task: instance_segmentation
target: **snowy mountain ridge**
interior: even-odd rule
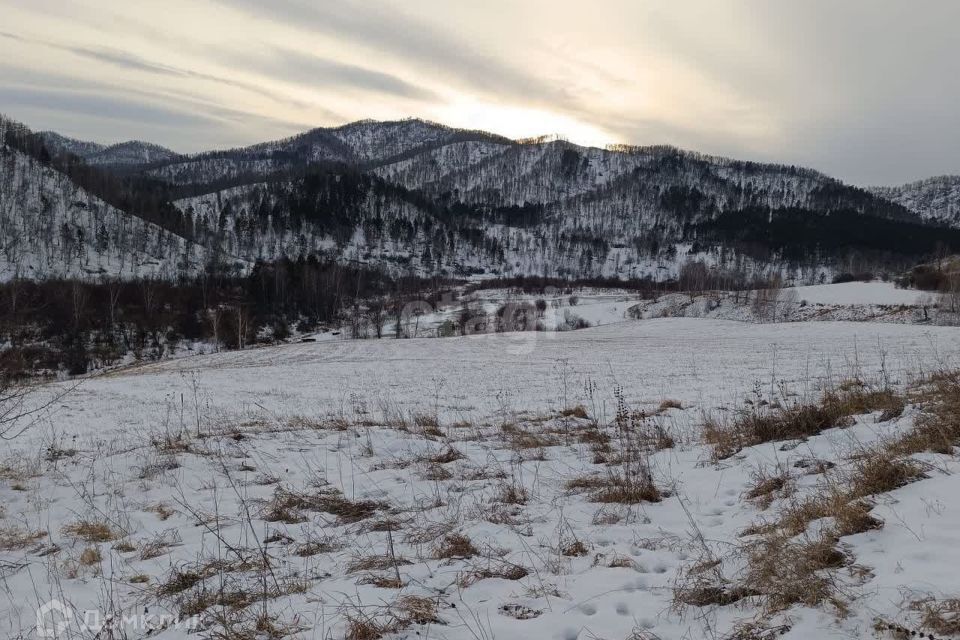
[[[359,262],[394,273],[435,274],[550,275],[560,277],[673,277],[687,261],[735,271],[778,271],[812,284],[839,270],[900,269],[929,253],[934,242],[960,245],[960,231],[944,226],[960,224],[949,215],[916,213],[925,201],[860,189],[808,168],[734,160],[661,146],[584,147],[553,137],[514,141],[487,132],[456,129],[421,119],[382,122],[365,120],[248,147],[183,156],[150,143],[130,142],[106,147],[47,133],[37,135],[10,120],[4,127],[10,144],[78,179],[81,185],[118,209],[240,263],[313,254],[338,261]],[[62,153],[80,155],[88,166],[79,170]]]
[[[960,175],[945,175],[933,177],[894,187],[872,187],[871,191],[881,197],[902,205],[925,219],[940,222],[954,226],[960,225]]]
[[[63,136],[55,132],[46,131],[41,133],[45,143],[54,151],[74,154],[85,160],[88,164],[98,166],[131,166],[173,161],[182,158],[180,154],[156,144],[137,140],[126,141],[110,145],[104,145],[99,143],[79,140]]]
[[[16,277],[41,279],[56,277],[92,278],[111,277],[127,278],[152,277],[171,279],[182,273],[195,273],[202,269],[207,257],[206,249],[156,225],[111,206],[78,186],[65,176],[19,151],[0,144],[0,281]]]

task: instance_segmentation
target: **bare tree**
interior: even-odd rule
[[[791,287],[782,289],[776,301],[776,310],[774,314],[774,321],[786,322],[789,318],[791,313],[798,303],[798,295],[796,289]]]
[[[771,321],[776,319],[777,302],[779,299],[783,285],[780,277],[775,277],[770,280],[767,288],[755,290],[752,302],[753,311],[758,320],[763,321]]]
[[[246,341],[247,335],[250,330],[249,325],[250,323],[248,311],[243,303],[236,305],[236,313],[237,345],[240,350],[244,349],[247,345]]]
[[[401,298],[397,297],[391,304],[391,315],[394,322],[395,339],[400,339],[402,336],[402,325],[404,304]]]
[[[55,392],[44,398],[38,397],[34,392],[36,387],[27,383],[16,381],[0,372],[0,441],[7,441],[12,440],[22,434],[34,425],[39,417],[73,390],[81,383],[77,382],[65,388],[58,388]]]
[[[378,339],[383,337],[383,332],[387,319],[386,306],[383,298],[376,298],[368,304],[368,315],[375,332],[375,334]]]

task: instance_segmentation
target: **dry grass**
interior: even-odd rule
[[[358,581],[358,584],[368,584],[383,589],[391,589],[395,590],[403,588],[405,584],[393,574],[371,574],[363,575]]]
[[[561,416],[566,417],[572,417],[580,419],[589,419],[588,413],[585,407],[581,405],[576,406],[571,408],[563,409],[560,413]]]
[[[155,449],[164,454],[175,454],[192,452],[192,448],[190,440],[183,433],[173,434],[168,433],[163,436],[152,439],[151,443]]]
[[[741,620],[734,623],[730,631],[720,638],[720,640],[776,640],[781,637],[786,635],[792,628],[792,624],[786,624],[774,625],[770,620]],[[646,637],[636,638],[630,638],[627,640],[648,640]]]
[[[331,536],[324,536],[316,538],[312,537],[300,544],[296,545],[293,551],[293,555],[303,558],[313,556],[324,553],[330,553],[342,548],[342,544],[338,542]]]
[[[719,459],[727,458],[750,446],[776,441],[809,438],[829,429],[848,425],[850,417],[877,411],[882,411],[881,418],[889,420],[900,415],[904,408],[904,397],[890,390],[871,391],[859,386],[847,386],[826,394],[818,404],[799,404],[773,407],[769,406],[742,411],[730,424],[724,424],[709,418],[704,423],[704,437],[707,443],[713,446],[714,456]]]
[[[660,404],[658,408],[658,412],[662,413],[670,409],[675,409],[682,410],[683,408],[682,404],[680,401],[672,399],[664,399]]]
[[[698,607],[717,606],[726,606],[737,603],[745,597],[758,596],[758,592],[741,587],[726,585],[719,586],[711,584],[707,581],[702,582],[692,581],[690,584],[677,588],[674,596],[675,604],[681,604]]]
[[[449,446],[441,452],[433,455],[426,458],[426,461],[436,464],[445,464],[459,460],[465,457],[461,452],[451,446]]]
[[[431,464],[420,473],[420,477],[425,480],[434,481],[443,481],[451,479],[453,477],[453,473],[440,464]]]
[[[83,566],[91,566],[99,563],[102,559],[101,553],[97,547],[90,546],[84,549],[81,553],[79,559],[79,563]]]
[[[767,611],[781,611],[796,605],[815,607],[825,603],[833,604],[842,610],[843,606],[830,572],[823,570],[843,567],[850,562],[848,556],[836,548],[836,539],[825,537],[811,541],[797,541],[785,535],[772,535],[747,547],[748,567],[743,583],[759,594]]]
[[[440,427],[439,421],[436,415],[418,413],[413,416],[413,422],[420,434],[428,438],[443,438],[444,434]]]
[[[586,545],[581,540],[574,540],[574,541],[562,547],[560,551],[563,556],[570,557],[581,557],[587,555],[589,551]]]
[[[637,569],[637,562],[628,556],[614,553],[610,557],[606,558],[604,565],[609,568],[616,568]]]
[[[296,414],[285,419],[285,427],[290,430],[296,431],[317,430],[329,429],[342,431],[347,429],[350,425],[344,420],[324,420],[319,418]]]
[[[504,562],[492,562],[486,566],[476,567],[462,574],[458,581],[459,587],[466,588],[480,581],[488,579],[501,579],[513,581],[520,580],[529,575],[529,571],[524,567],[515,564]]]
[[[121,553],[128,553],[132,552],[136,550],[136,546],[132,544],[129,540],[120,540],[113,545],[112,549]]]
[[[635,477],[615,474],[580,476],[567,482],[567,489],[574,492],[587,492],[592,502],[607,503],[635,504],[643,502],[659,502],[662,498],[661,494],[648,474],[639,474]]]
[[[523,505],[527,503],[529,496],[527,491],[524,487],[514,484],[503,485],[498,497],[498,501],[505,504]]]
[[[33,545],[46,536],[46,533],[41,531],[30,531],[15,526],[11,527],[0,527],[0,550],[7,551],[22,549]]]
[[[347,629],[344,638],[347,640],[378,640],[389,633],[395,632],[396,629],[388,627],[384,623],[368,617],[354,617],[348,616],[347,623]]]
[[[882,527],[883,522],[870,515],[871,506],[864,501],[851,499],[850,494],[841,492],[835,489],[830,489],[789,505],[781,513],[779,525],[770,528],[778,528],[790,535],[798,535],[805,532],[811,522],[825,518],[832,518],[834,523],[832,533],[839,537],[853,535]]]
[[[368,613],[363,610],[358,609],[347,614],[347,628],[344,640],[377,640],[387,635],[398,633],[414,625],[444,624],[437,616],[437,604],[431,599],[418,596],[406,595],[399,598],[388,606],[374,613]]]
[[[383,570],[401,566],[411,565],[410,561],[400,556],[395,556],[389,555],[374,555],[357,558],[348,563],[346,567],[346,573],[353,573],[361,571],[368,571]]]
[[[66,525],[62,528],[62,533],[82,540],[90,543],[113,541],[117,536],[110,526],[106,522],[93,520],[80,520],[80,521]]]
[[[746,545],[746,573],[742,583],[759,592],[768,611],[780,611],[796,605],[811,606],[832,604],[841,615],[846,611],[845,598],[837,581],[837,571],[852,564],[852,559],[838,548],[840,538],[880,528],[884,524],[870,514],[872,497],[893,491],[923,477],[920,465],[902,455],[917,452],[914,443],[930,441],[909,433],[894,442],[883,442],[855,456],[848,469],[826,477],[813,493],[784,505],[775,521],[751,527],[746,533],[761,536]],[[880,410],[898,413],[904,410],[899,396],[864,391],[861,386],[850,386],[840,391],[847,400],[840,402],[837,394],[816,410],[834,421],[840,416]],[[781,477],[760,475],[747,497],[763,497],[782,490],[786,480]],[[811,523],[827,519],[829,523],[812,539],[805,539]],[[787,409],[782,415],[798,416],[796,412]]]
[[[165,554],[173,547],[181,543],[181,539],[177,530],[170,530],[159,533],[150,539],[143,542],[140,547],[139,557],[142,561],[155,558]]]
[[[918,465],[910,460],[896,458],[891,452],[884,450],[878,450],[862,456],[855,461],[855,468],[849,480],[849,496],[853,499],[863,498],[889,492],[904,486],[924,476]]]
[[[221,600],[225,603],[239,604],[239,600],[235,594],[227,592],[221,592],[218,599],[218,594],[213,591],[209,591],[203,589],[188,593],[178,600],[180,615],[184,617],[192,617],[200,614],[216,604]]]
[[[217,626],[208,633],[211,640],[280,640],[304,631],[304,627],[295,623],[289,624],[283,623],[278,619],[262,611],[254,615],[233,609],[223,609],[214,612],[211,616],[211,621]]]
[[[433,552],[434,559],[454,559],[471,558],[479,553],[468,536],[457,533],[446,535],[443,539],[436,547]]]
[[[917,399],[924,404],[921,414],[915,420],[913,430],[901,438],[893,447],[894,451],[903,455],[924,452],[930,452],[950,455],[954,453],[954,448],[960,445],[960,372],[946,372],[937,375],[923,388],[919,391]]]
[[[761,510],[769,507],[777,496],[784,493],[788,490],[790,478],[789,474],[782,470],[772,475],[762,469],[755,472],[752,477],[752,482],[753,486],[746,492],[745,498],[756,501]]]
[[[403,624],[417,624],[421,625],[432,624],[442,624],[437,615],[437,603],[426,597],[407,595],[399,597],[391,608],[393,615],[397,617]]]
[[[506,438],[507,447],[514,450],[540,449],[558,444],[557,440],[545,434],[539,434],[524,429],[514,424],[506,424],[501,427],[503,433]]]
[[[195,568],[179,567],[174,567],[166,579],[159,585],[157,590],[159,595],[164,596],[169,596],[178,594],[187,591],[199,583],[206,577],[204,572]]]
[[[893,441],[882,442],[854,457],[846,469],[826,475],[817,489],[801,499],[795,499],[782,507],[776,520],[754,526],[743,533],[760,536],[745,545],[745,574],[741,583],[758,592],[767,611],[781,611],[796,605],[808,606],[833,605],[841,616],[847,611],[841,583],[837,579],[841,568],[849,567],[852,576],[858,575],[850,557],[838,547],[840,538],[883,527],[883,522],[871,515],[872,497],[893,491],[923,477],[921,467],[907,456],[944,441],[942,435],[950,433],[950,423],[960,422],[952,410],[960,407],[960,387],[947,382],[947,392],[957,389],[956,397],[948,393],[932,399],[929,412],[921,415],[913,431]],[[713,442],[718,456],[767,437],[812,435],[847,416],[881,410],[886,418],[903,412],[903,398],[887,392],[868,392],[860,385],[849,385],[828,396],[820,407],[803,406],[773,411],[763,416],[741,421]],[[768,476],[760,473],[747,497],[761,499],[782,491],[788,480],[782,475]],[[827,522],[812,539],[807,537],[811,523],[823,520]]]
[[[263,517],[267,522],[283,522],[289,524],[304,522],[307,520],[302,511],[310,511],[328,513],[337,517],[342,523],[353,523],[370,517],[386,506],[380,503],[371,501],[351,501],[338,492],[326,491],[315,493],[296,493],[279,487],[270,502],[266,505]]]
[[[944,599],[928,598],[911,603],[911,609],[920,612],[922,627],[941,636],[955,636],[960,635],[960,598]]]
[[[161,502],[149,506],[144,510],[154,513],[160,520],[165,521],[178,512],[166,504]]]

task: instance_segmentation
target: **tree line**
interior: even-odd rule
[[[444,286],[441,279],[389,278],[380,271],[307,257],[296,260],[282,259],[272,263],[257,263],[249,275],[239,276],[210,270],[198,276],[174,281],[149,278],[92,282],[62,279],[39,281],[16,279],[0,284],[0,367],[0,377],[9,378],[61,373],[74,375],[120,363],[126,358],[160,359],[179,347],[202,343],[215,350],[244,348],[259,342],[274,342],[288,338],[293,328],[303,332],[338,324],[359,301],[389,297],[401,301]]]

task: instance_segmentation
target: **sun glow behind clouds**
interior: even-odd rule
[[[170,0],[120,4],[116,0],[0,0],[0,111],[31,126],[104,142],[143,137],[183,152],[238,146],[286,136],[318,126],[335,126],[360,118],[391,120],[413,116],[518,138],[556,134],[580,144],[669,144],[719,155],[811,166],[861,184],[895,183],[958,170],[956,150],[960,143],[955,104],[960,96],[960,76],[954,73],[955,24],[960,23],[960,1],[930,0],[920,12],[912,4],[863,0],[772,3],[765,0],[690,0],[670,3],[608,0],[601,9],[573,0],[487,0],[481,4],[440,0],[271,0]]]
[[[600,147],[617,142],[617,138],[609,132],[567,116],[539,109],[488,103],[466,99],[457,99],[439,109],[434,117],[443,123],[463,128],[491,131],[516,139],[555,134],[577,144]]]

